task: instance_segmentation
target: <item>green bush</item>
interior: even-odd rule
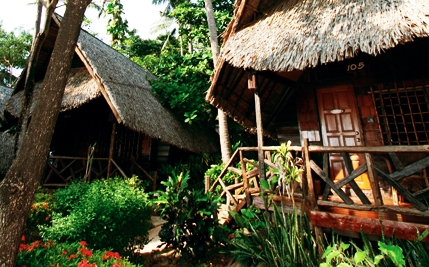
[[[55,204],[53,199],[53,195],[52,191],[45,189],[39,188],[35,195],[35,199],[32,206],[28,217],[26,223],[26,228],[24,234],[27,242],[32,242],[40,239],[40,226],[47,226],[51,225],[52,214],[55,210]]]
[[[96,249],[112,249],[122,253],[126,252],[130,253],[135,245],[142,245],[148,242],[148,232],[151,227],[151,205],[147,195],[138,184],[136,178],[125,179],[121,178],[110,178],[106,180],[98,180],[89,184],[85,182],[77,182],[64,189],[59,189],[54,195],[57,206],[57,212],[52,215],[52,226],[46,226],[41,229],[42,235],[45,240],[53,240],[58,243],[69,242],[77,242],[81,240],[87,241],[89,247]]]
[[[218,245],[217,236],[219,226],[217,220],[216,212],[218,207],[218,200],[210,193],[206,194],[201,190],[191,190],[188,188],[189,172],[183,174],[177,175],[173,172],[167,181],[161,182],[166,186],[166,190],[156,192],[154,203],[157,204],[157,208],[160,212],[161,218],[167,221],[163,224],[159,235],[162,241],[167,243],[167,245],[171,245],[186,258],[195,256],[202,257],[206,256],[209,251]]]
[[[45,243],[38,241],[28,244],[21,244],[19,250],[17,261],[17,266],[36,267],[46,266],[81,267],[131,267],[135,265],[122,258],[118,252],[115,252],[103,250],[92,250],[86,247],[86,242],[84,241],[67,244],[66,243],[56,244],[52,242]]]

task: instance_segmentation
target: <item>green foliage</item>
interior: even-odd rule
[[[151,205],[147,195],[139,185],[136,177],[128,179],[116,178],[95,181],[90,184],[83,182],[77,182],[64,189],[59,189],[54,196],[57,206],[57,212],[52,215],[52,225],[41,228],[42,235],[45,240],[53,240],[57,242],[76,242],[80,240],[84,240],[88,242],[89,247],[97,249],[111,249],[124,253],[130,253],[133,246],[145,244],[148,240],[148,232],[151,227]]]
[[[210,184],[213,184],[216,179],[218,178],[222,171],[225,167],[225,164],[219,163],[221,164],[212,164],[210,168],[206,171],[204,175],[210,177]],[[227,171],[222,178],[222,180],[226,185],[234,184],[236,179],[240,181],[242,180],[242,176],[239,174],[235,172],[229,171]],[[251,163],[246,163],[246,170],[249,171],[253,170],[255,168],[254,165],[250,164]],[[223,191],[220,185],[218,185],[215,189],[215,193],[219,194]],[[241,170],[241,163],[239,162],[235,165],[236,169]]]
[[[12,32],[8,33],[2,29],[0,21],[0,85],[13,86],[17,79],[17,77],[12,76],[13,69],[24,68],[26,64],[26,60],[29,55],[32,40],[32,36],[28,32],[21,30],[16,30],[16,32]]]
[[[26,222],[26,228],[24,234],[27,238],[27,242],[31,242],[40,239],[40,227],[47,226],[51,225],[52,212],[53,213],[55,209],[55,204],[53,199],[52,192],[46,189],[39,188],[35,195],[35,199],[31,208],[29,215]]]
[[[388,245],[381,241],[378,241],[378,247],[381,254],[374,255],[373,249],[366,246],[364,251],[360,249],[352,242],[351,242],[356,250],[354,254],[348,250],[351,245],[341,242],[332,246],[328,246],[322,256],[322,259],[325,259],[325,262],[320,264],[320,267],[329,267],[336,266],[341,267],[364,266],[374,266],[379,265],[383,261],[386,256],[393,262],[394,266],[399,266],[397,267],[405,266],[404,256],[402,250],[399,246],[395,245]]]
[[[210,119],[214,119],[213,112],[214,108],[205,101],[205,93],[209,86],[209,80],[213,67],[210,52],[197,52],[199,53],[189,54],[182,56],[178,54],[161,56],[157,65],[150,69],[158,78],[152,81],[152,90],[157,96],[161,104],[168,107],[184,121],[189,124],[196,122],[205,122]]]
[[[294,183],[301,183],[301,175],[303,172],[302,163],[301,165],[302,160],[298,158],[294,158],[290,150],[291,141],[290,140],[287,144],[283,143],[281,145],[272,155],[272,161],[276,167],[273,171],[273,177],[271,183],[274,187],[277,183],[277,191],[281,195],[285,195],[285,190],[287,195],[293,200],[294,187]]]
[[[271,217],[268,213],[258,213],[254,209],[248,210],[242,210],[241,214],[236,212],[229,212],[239,228],[234,233],[234,235],[229,244],[233,249],[229,249],[235,260],[249,266],[317,266],[318,259],[315,240],[312,235],[309,223],[306,216],[299,216],[296,208],[290,213],[285,212],[282,206],[280,210],[274,205],[274,212]]]
[[[122,18],[123,13],[124,15],[123,6],[119,0],[110,0],[104,12],[109,17],[108,24],[106,29],[108,34],[112,35],[112,47],[116,47],[126,39],[128,32],[129,34],[128,27],[128,21]]]
[[[67,244],[66,243],[56,244],[52,242],[45,243],[38,241],[28,244],[21,244],[19,250],[17,261],[17,266],[35,267],[46,266],[54,266],[73,267],[77,266],[84,267],[120,267],[118,266],[129,267],[135,266],[127,260],[121,257],[118,252],[107,251],[103,250],[92,250],[86,247],[86,242],[84,241]]]
[[[177,251],[181,253],[184,259],[197,256],[202,258],[219,244],[217,240],[219,227],[215,214],[218,207],[218,200],[210,193],[206,194],[201,190],[189,190],[188,183],[190,177],[188,172],[177,175],[173,172],[167,181],[162,182],[165,186],[167,190],[156,192],[154,203],[156,204],[162,219],[168,221],[163,224],[159,235],[162,241],[167,243],[167,245],[172,245]]]
[[[208,50],[210,49],[209,32],[205,7],[204,0],[200,0],[195,2],[186,1],[176,6],[174,10],[168,14],[169,17],[174,18],[179,26],[179,35],[182,36],[184,43],[192,43],[195,51]],[[222,0],[224,1],[213,1],[214,13],[217,31],[219,33],[224,32],[232,17],[233,6],[233,2],[228,0],[228,1]]]

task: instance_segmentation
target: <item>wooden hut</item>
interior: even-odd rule
[[[392,229],[397,227],[397,234],[402,231],[400,238],[416,238],[414,223],[421,229],[427,229],[427,195],[429,183],[427,178],[429,133],[429,2],[425,0],[394,0],[390,1],[372,0],[305,1],[295,0],[237,0],[234,16],[224,35],[224,42],[206,99],[214,106],[223,110],[248,129],[277,139],[282,142],[292,140],[305,159],[308,188],[305,193],[309,203],[311,220],[314,225],[345,231],[359,232],[361,228],[369,234],[382,234],[379,219],[384,219],[385,233],[392,234]],[[264,147],[259,138],[259,150],[268,151],[274,149]],[[266,174],[261,170],[258,178],[263,179]],[[332,211],[341,208],[340,215]],[[383,215],[382,211],[391,211]]]
[[[84,30],[81,30],[77,44],[61,107],[61,111],[52,140],[51,147],[53,154],[49,163],[48,175],[44,185],[63,184],[85,172],[87,176],[105,177],[116,173],[125,176],[135,173],[148,176],[149,170],[155,170],[160,160],[166,161],[173,157],[180,157],[189,153],[210,152],[217,151],[216,133],[180,122],[172,113],[163,107],[151,92],[150,79],[155,79],[153,75]],[[36,67],[36,82],[32,107],[42,97],[39,93],[58,31],[61,24],[61,17],[55,15],[47,39],[44,43]],[[8,114],[17,118],[20,112],[24,85],[21,79],[6,107]],[[25,69],[21,77],[25,77]]]

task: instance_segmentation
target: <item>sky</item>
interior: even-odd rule
[[[154,34],[151,33],[152,29],[161,19],[159,12],[165,10],[165,5],[153,5],[151,0],[121,0],[124,10],[124,18],[128,20],[129,30],[137,29],[137,34],[144,39],[153,39],[158,35],[162,33]],[[37,6],[29,3],[34,3],[36,0],[0,0],[0,21],[2,21],[2,28],[8,32],[15,30],[21,27],[33,34],[32,30],[34,27]],[[98,10],[88,8],[85,15],[91,20],[91,25],[89,29],[86,29],[91,33],[97,33],[97,37],[107,43],[108,43],[110,39],[107,35],[105,30],[107,23],[107,18],[98,18]],[[64,8],[59,8],[56,12],[62,15],[64,11]],[[102,3],[102,0],[95,0],[94,2]],[[60,2],[58,6],[62,5]]]

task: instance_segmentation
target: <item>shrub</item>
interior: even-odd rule
[[[46,266],[61,266],[66,267],[70,266],[77,267],[90,267],[94,266],[101,267],[130,267],[135,265],[122,258],[118,252],[107,251],[103,250],[92,250],[86,247],[86,242],[84,241],[67,244],[66,243],[56,244],[52,242],[45,243],[37,241],[30,244],[21,244],[20,247],[17,260],[17,266],[35,267]]]
[[[186,258],[190,256],[193,257],[197,256],[202,257],[206,256],[208,251],[218,245],[216,240],[218,227],[216,212],[218,207],[218,200],[210,193],[206,194],[201,190],[192,190],[188,189],[189,172],[183,174],[177,175],[173,172],[167,181],[162,182],[166,187],[166,191],[159,191],[155,194],[157,198],[153,202],[157,204],[157,208],[160,212],[161,218],[167,221],[163,224],[159,235],[162,241],[167,243],[167,245],[171,245]]]
[[[27,242],[31,242],[40,239],[40,227],[45,226],[51,225],[51,221],[52,215],[55,209],[55,204],[53,200],[53,194],[50,190],[46,189],[39,188],[35,195],[35,199],[32,206],[30,211],[29,216],[26,221],[26,228],[24,234]]]
[[[106,180],[98,180],[91,183],[81,182],[74,183],[67,188],[58,190],[54,197],[56,201],[58,212],[53,214],[52,219],[52,225],[43,227],[41,232],[45,240],[53,240],[57,242],[77,242],[80,240],[86,240],[89,247],[96,249],[112,249],[122,253],[126,252],[130,253],[135,245],[141,245],[148,242],[148,232],[151,227],[151,205],[147,195],[139,186],[136,177],[128,179],[110,178]]]

